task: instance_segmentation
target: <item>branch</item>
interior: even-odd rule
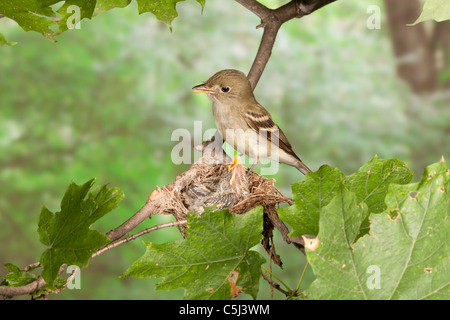
[[[105,235],[112,240],[110,244],[94,253],[91,257],[95,257],[111,249],[145,234],[165,227],[178,226],[181,232],[186,220],[186,214],[188,210],[180,199],[180,192],[186,187],[204,180],[211,175],[219,174],[214,170],[221,170],[220,165],[212,169],[209,165],[213,163],[226,163],[228,159],[224,153],[214,152],[216,144],[221,146],[219,141],[212,140],[202,145],[204,156],[201,161],[192,165],[190,169],[177,177],[173,183],[162,188],[156,188],[150,195],[142,208],[120,226],[110,231]],[[255,0],[235,0],[240,4],[255,14],[261,19],[261,24],[256,28],[263,27],[264,31],[258,51],[248,76],[253,89],[255,88],[271,55],[278,31],[283,24],[291,19],[303,17],[336,0],[308,0],[292,1],[276,9],[270,9]],[[303,252],[305,243],[303,238],[288,237],[288,228],[276,215],[275,204],[283,202],[289,202],[290,199],[278,194],[274,191],[269,192],[270,188],[274,189],[273,181],[257,175],[252,175],[253,184],[266,185],[267,190],[261,194],[253,195],[230,208],[230,212],[237,214],[245,213],[253,207],[263,204],[273,227],[277,228],[282,235],[285,242],[292,243]],[[177,221],[155,226],[144,230],[130,237],[116,241],[132,230],[147,218],[156,213],[168,213],[173,214]],[[30,284],[18,287],[12,287],[0,286],[0,295],[13,296],[28,294],[40,289],[47,284],[41,276]],[[35,263],[24,268],[25,272],[33,267],[37,267],[40,263]]]
[[[156,188],[150,195],[147,200],[143,207],[130,218],[118,227],[108,232],[106,235],[111,241],[115,241],[123,236],[128,233],[141,223],[153,213],[151,204],[153,200],[159,197],[159,192]]]
[[[0,295],[5,296],[11,296],[9,297],[28,294],[36,291],[40,289],[46,285],[46,283],[42,277],[39,277],[38,279],[26,285],[17,287],[12,287],[0,286]]]
[[[270,9],[255,0],[236,0],[237,2],[256,15],[261,19],[261,24],[256,27],[258,28],[263,27],[264,31],[257,54],[248,75],[249,80],[253,89],[255,88],[260,78],[271,55],[278,31],[284,23],[295,18],[300,18],[311,13],[336,0],[310,0],[292,1],[276,9]]]
[[[186,220],[179,220],[181,221],[176,221],[162,224],[151,227],[141,231],[136,234],[116,242],[112,242],[106,246],[98,250],[90,257],[93,258],[103,253],[124,243],[126,243],[148,233],[164,228],[176,226],[181,225],[186,223]],[[9,296],[17,296],[22,295],[29,294],[38,290],[42,288],[47,284],[42,277],[38,277],[35,281],[23,286],[15,287],[0,286],[0,295]],[[31,264],[24,267],[24,271],[27,271],[33,268],[39,267],[41,263],[38,262]],[[138,216],[142,214],[142,208],[134,216]],[[66,282],[70,282],[74,274],[72,274]],[[122,226],[126,224],[125,222],[121,227],[113,230],[123,230]],[[64,264],[61,268],[59,273],[61,273],[64,268]]]
[[[120,245],[128,242],[148,233],[167,227],[178,226],[186,223],[186,220],[179,220],[181,221],[176,221],[163,224],[154,226],[141,231],[134,235],[126,238],[119,241],[113,242],[109,244],[103,248],[94,253],[91,258],[93,258],[107,251]]]

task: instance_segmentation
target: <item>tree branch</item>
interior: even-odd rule
[[[168,227],[177,226],[183,224],[184,224],[188,221],[185,220],[179,220],[181,221],[176,221],[163,224],[154,226],[146,229],[137,233],[136,234],[126,238],[109,244],[103,248],[98,250],[93,254],[91,258],[93,258],[107,251],[120,245],[128,242],[148,233],[164,228]]]
[[[276,9],[270,9],[255,0],[236,0],[237,2],[256,15],[261,19],[261,24],[256,27],[259,28],[264,28],[263,34],[258,51],[248,75],[249,80],[253,89],[255,88],[270,58],[277,34],[281,26],[286,22],[295,18],[300,18],[311,13],[336,0],[311,0],[291,1],[284,5]]]
[[[186,223],[186,220],[179,220],[181,221],[176,221],[162,224],[151,227],[141,231],[131,236],[116,242],[112,242],[106,246],[96,251],[91,257],[91,259],[103,253],[124,243],[126,243],[148,233],[164,228],[176,226]],[[38,290],[42,288],[47,284],[42,277],[38,277],[36,280],[26,285],[17,287],[0,286],[0,295],[7,296],[17,296],[22,295],[29,294]],[[33,268],[39,267],[41,263],[38,262],[31,264],[24,267],[24,271],[27,271]],[[119,229],[124,231],[124,225],[131,226],[132,224],[127,224],[125,223],[120,227],[112,231]],[[142,208],[134,216],[138,216],[142,214]],[[61,268],[59,273],[61,273],[64,268],[64,264]],[[67,281],[68,282],[72,279],[69,277]],[[75,276],[72,273],[71,277]],[[146,206],[142,207],[146,209]]]
[[[147,200],[143,207],[130,218],[118,227],[108,232],[106,235],[111,241],[115,241],[123,236],[128,233],[141,223],[153,213],[151,203],[155,198],[159,197],[159,192],[156,188],[150,195]]]
[[[283,24],[291,19],[303,17],[336,0],[307,0],[291,1],[276,9],[270,9],[255,0],[235,0],[259,17],[262,23],[256,27],[263,27],[264,31],[258,51],[248,75],[249,80],[254,90],[271,55],[278,31]],[[194,164],[189,170],[177,177],[176,181],[162,189],[158,188],[153,191],[142,208],[120,226],[110,231],[105,235],[112,240],[110,244],[94,253],[91,257],[95,257],[111,249],[152,231],[167,227],[185,225],[185,216],[187,209],[174,197],[168,199],[173,205],[182,207],[180,216],[174,215],[177,221],[149,228],[122,240],[116,241],[132,230],[152,214],[157,212],[163,213],[165,209],[158,203],[160,198],[173,192],[178,193],[187,185],[193,182],[202,170],[201,164]],[[9,296],[17,296],[31,293],[44,287],[47,283],[40,276],[38,279],[26,285],[18,287],[12,287],[0,286],[0,295]],[[269,212],[269,217],[274,225],[281,233],[285,242],[292,243],[304,253],[304,239],[289,237],[287,228],[278,216]],[[38,262],[24,268],[25,271],[38,266]],[[220,158],[225,156],[212,153],[211,159]],[[280,197],[274,203],[287,201],[285,197]],[[275,283],[263,275],[267,281],[276,287]],[[286,294],[281,288],[277,289]]]

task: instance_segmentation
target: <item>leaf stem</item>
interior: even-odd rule
[[[304,276],[306,272],[306,270],[308,266],[308,261],[306,261],[303,271],[300,278],[297,286],[295,292],[298,293],[300,286],[302,282]]]
[[[292,290],[278,277],[269,270],[263,266],[260,267],[263,269],[275,278],[283,285],[284,285],[288,292],[292,292]]]

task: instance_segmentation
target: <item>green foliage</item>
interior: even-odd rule
[[[89,229],[91,225],[106,214],[117,207],[117,203],[124,198],[123,192],[117,188],[108,188],[107,185],[96,187],[91,190],[94,180],[90,180],[84,184],[79,186],[72,182],[69,186],[61,202],[61,211],[53,213],[43,206],[38,225],[38,231],[41,242],[48,247],[41,256],[40,263],[43,268],[42,275],[45,281],[51,286],[56,278],[61,264],[76,265],[81,268],[87,266],[88,261],[93,253],[99,248],[108,243],[109,239],[102,233],[98,231]]]
[[[434,20],[439,22],[450,19],[450,1],[446,0],[426,0],[421,14],[418,18],[412,25],[414,25],[424,21],[430,20]]]
[[[255,209],[244,215],[232,215],[226,210],[213,212],[209,208],[200,216],[194,212],[188,216],[188,235],[187,239],[161,244],[148,243],[146,253],[133,263],[131,267],[124,273],[122,277],[131,276],[136,278],[153,277],[164,279],[157,285],[157,289],[168,290],[183,287],[185,291],[184,299],[228,299],[242,291],[249,294],[256,299],[259,287],[259,279],[261,272],[261,264],[266,261],[259,253],[250,249],[262,240],[262,210]]]
[[[61,195],[70,180],[85,181],[93,177],[123,188],[127,195],[114,215],[107,215],[95,224],[99,229],[108,230],[117,226],[118,216],[124,219],[142,205],[151,189],[169,183],[185,166],[174,166],[169,155],[174,143],[169,140],[174,128],[187,128],[191,133],[193,120],[203,120],[203,129],[214,127],[209,99],[190,94],[190,88],[221,68],[233,67],[246,71],[250,66],[258,43],[261,30],[254,30],[256,21],[235,2],[209,1],[206,14],[200,17],[198,4],[191,0],[179,6],[180,17],[173,21],[174,32],[170,34],[167,28],[151,15],[138,15],[137,2],[133,2],[122,10],[109,10],[92,21],[83,21],[81,29],[65,32],[55,44],[34,33],[27,33],[7,18],[0,19],[0,26],[7,39],[19,41],[23,45],[2,48],[0,85],[2,89],[0,120],[0,222],[1,227],[0,265],[12,260],[19,266],[38,260],[43,246],[35,238],[36,222],[39,212],[35,205],[43,202],[51,211],[58,211]],[[303,160],[315,170],[324,162],[346,175],[354,172],[376,152],[384,158],[397,157],[408,162],[408,167],[418,172],[443,152],[447,159],[450,136],[447,132],[450,108],[443,95],[423,98],[412,95],[396,76],[388,29],[368,30],[361,19],[367,7],[364,1],[340,2],[319,11],[305,20],[288,23],[281,30],[271,59],[256,90],[257,97],[272,113]],[[94,284],[81,290],[67,290],[57,297],[67,299],[182,298],[182,291],[151,291],[138,280],[123,281],[114,277],[128,267],[142,243],[135,241],[97,258],[82,274],[83,283]],[[277,250],[286,265],[280,276],[287,284],[297,284],[299,264],[288,269],[288,264],[302,263],[303,259],[278,238]],[[299,179],[298,171],[282,165],[276,179],[278,187],[289,197],[289,185]],[[175,227],[147,235],[145,240],[163,243],[180,237]],[[269,298],[269,286],[262,280],[259,297]],[[159,216],[143,223],[142,228],[157,224],[164,217]],[[98,0],[94,15],[102,12]],[[383,1],[374,0],[374,4],[383,7]],[[105,5],[121,1],[101,1]]]
[[[288,210],[279,209],[281,218],[289,222],[297,234],[317,232],[317,247],[306,246],[306,254],[316,278],[303,294],[310,299],[449,299],[448,254],[450,248],[448,237],[450,209],[449,205],[450,172],[444,160],[427,167],[419,182],[407,184],[412,175],[403,162],[396,159],[380,159],[376,156],[352,175],[346,177],[338,170],[325,165],[317,172],[309,174],[305,180],[293,186],[296,204]],[[214,211],[215,208],[206,208],[203,214],[188,213],[186,239],[159,244],[146,242],[146,251],[120,277],[149,278],[162,279],[155,288],[161,290],[184,288],[184,299],[231,299],[243,292],[256,299],[260,288],[259,284],[264,257],[252,248],[261,242],[263,227],[263,210],[259,207],[241,215],[233,215],[227,210]],[[89,228],[93,223],[115,208],[124,195],[120,189],[103,186],[92,188],[93,179],[82,185],[70,184],[61,203],[61,212],[53,213],[43,206],[39,222],[38,232],[42,243],[48,246],[41,257],[42,276],[47,283],[46,289],[64,286],[64,281],[57,277],[60,266],[74,264],[85,268],[93,252],[110,241],[105,235]],[[6,264],[9,273],[3,277],[2,286],[20,286],[34,281],[37,276],[12,264]],[[361,225],[368,225],[368,234],[361,234]],[[298,296],[299,292],[292,292],[292,296]]]
[[[16,42],[9,42],[1,33],[0,35],[0,46],[3,45],[8,45],[10,46],[15,45],[18,43]]]
[[[147,12],[151,12],[160,20],[164,22],[171,27],[172,22],[178,15],[176,8],[177,3],[185,0],[166,0],[162,1],[144,0],[137,0],[140,15],[141,14]],[[206,0],[197,0],[197,2],[201,4],[203,9]]]
[[[419,183],[405,185],[390,184],[385,203],[387,207],[382,213],[370,215],[370,235],[366,235],[354,243],[359,227],[367,212],[367,206],[358,204],[356,194],[341,188],[334,199],[322,210],[319,224],[320,230],[318,235],[319,245],[314,251],[307,250],[307,256],[317,278],[306,291],[308,297],[314,299],[449,299],[448,287],[449,283],[448,254],[450,247],[448,240],[448,231],[450,227],[449,214],[449,202],[450,172],[444,161],[428,166]]]
[[[316,172],[308,174],[306,178],[298,183],[292,185],[292,197],[295,202],[293,206],[281,209],[279,211],[281,219],[287,222],[293,229],[292,236],[300,236],[306,234],[317,235],[319,231],[319,219],[322,211],[340,191],[343,185],[349,190],[355,192],[357,203],[365,202],[371,212],[376,213],[385,209],[384,199],[390,183],[408,183],[413,176],[413,172],[407,168],[405,163],[397,159],[381,159],[375,157],[363,166],[355,173],[346,177],[337,169],[324,165]]]
[[[10,272],[2,277],[4,280],[0,285],[6,286],[10,286],[14,287],[21,286],[28,284],[36,280],[38,278],[33,274],[34,273],[28,272],[33,270],[26,271],[22,270],[17,266],[14,265],[10,263],[6,263],[8,264],[5,264],[5,268]]]
[[[130,4],[131,0],[65,0],[59,9],[55,9],[61,1],[57,0],[48,0],[44,1],[34,0],[22,0],[20,1],[4,1],[0,3],[0,14],[1,14],[15,21],[26,31],[33,31],[38,32],[50,40],[55,41],[55,37],[68,30],[68,19],[74,17],[75,12],[72,5],[79,9],[79,21],[85,18],[90,19],[101,13],[118,7],[123,8]],[[178,16],[176,8],[177,3],[185,0],[162,0],[158,1],[148,0],[137,0],[139,11],[140,14],[148,12],[152,13],[160,20],[171,26],[172,21]],[[7,44],[14,44],[14,42],[8,42],[0,33],[0,45]],[[196,0],[203,8],[205,4],[205,0]]]

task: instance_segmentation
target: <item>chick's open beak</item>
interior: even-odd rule
[[[193,92],[196,93],[206,93],[213,94],[215,91],[207,86],[206,84],[201,84],[192,88]]]

